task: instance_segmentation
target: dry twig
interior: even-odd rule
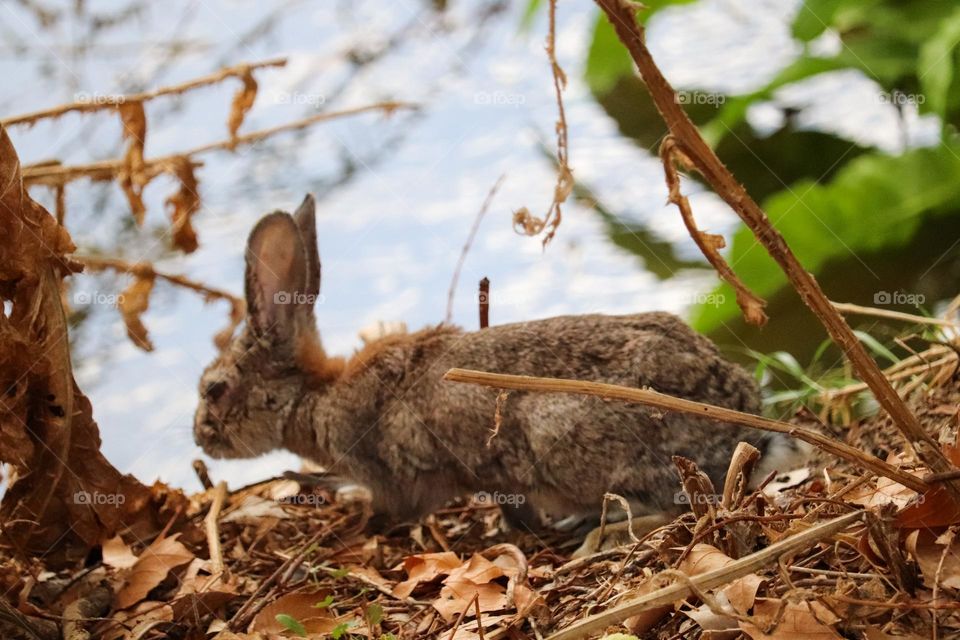
[[[930,488],[919,478],[900,470],[876,457],[840,441],[835,440],[815,431],[787,423],[735,410],[671,396],[647,389],[640,389],[605,383],[575,380],[492,373],[454,368],[445,373],[444,380],[482,385],[495,388],[528,391],[572,393],[633,402],[696,416],[719,422],[736,424],[756,429],[790,435],[861,467],[893,480],[917,492],[925,491]]]
[[[481,207],[476,216],[466,241],[462,249],[456,266],[453,274],[448,292],[448,298],[445,322],[449,324],[452,320],[455,291],[463,265],[477,233],[482,220],[489,208],[495,195],[505,178],[505,175],[501,175],[490,189]]]
[[[728,283],[735,291],[737,303],[748,323],[759,326],[766,324],[768,318],[764,311],[766,302],[747,288],[718,251],[726,246],[723,236],[699,231],[688,198],[680,191],[680,177],[674,162],[680,162],[686,167],[690,167],[690,161],[677,146],[673,136],[666,136],[660,148],[660,154],[664,169],[669,195],[669,201],[677,206],[688,232],[702,253],[717,272],[721,279]]]
[[[240,64],[222,69],[208,75],[178,84],[159,88],[150,91],[124,95],[99,96],[94,100],[77,101],[25,114],[0,119],[0,123],[5,127],[22,124],[33,124],[42,119],[55,118],[71,112],[79,112],[84,113],[115,109],[120,105],[135,102],[145,102],[161,96],[178,95],[197,88],[216,84],[230,77],[241,77],[250,70],[269,67],[281,67],[286,65],[286,58],[274,58],[260,62]]]

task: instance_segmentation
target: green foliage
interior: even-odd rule
[[[330,635],[334,640],[338,640],[346,634],[350,629],[358,624],[358,620],[351,620],[353,621],[344,622],[339,624],[331,630]]]
[[[276,621],[289,631],[300,637],[306,637],[307,633],[306,629],[302,623],[294,617],[287,614],[282,614],[282,613],[275,616]]]
[[[830,184],[804,181],[770,197],[763,204],[765,210],[807,270],[816,272],[832,259],[862,252],[875,252],[901,243],[912,235],[924,215],[956,215],[956,207],[960,199],[960,143],[951,143],[937,147],[914,150],[900,156],[891,156],[879,153],[864,155],[845,166]],[[734,234],[729,260],[746,285],[760,296],[770,296],[786,284],[785,276],[744,226]],[[702,331],[710,332],[731,318],[739,315],[732,289],[724,283],[715,292],[722,303],[712,306],[701,306],[694,312],[694,325]]]
[[[311,605],[315,608],[322,609],[329,608],[333,604],[334,598],[332,594],[328,594],[323,600]]]
[[[873,280],[872,291],[883,290],[890,280],[877,281],[885,252],[899,255],[915,243],[928,240],[931,221],[944,221],[950,230],[960,221],[960,143],[955,130],[960,117],[960,5],[940,0],[804,0],[792,22],[792,33],[801,46],[799,55],[764,85],[742,95],[715,96],[709,107],[694,99],[684,107],[721,159],[763,207],[808,271],[844,281],[838,273],[851,270]],[[827,132],[796,128],[793,114],[785,111],[783,127],[769,135],[756,133],[746,120],[751,106],[770,101],[780,89],[823,74],[856,69],[878,84],[878,99],[888,100],[891,109],[910,99],[923,113],[936,114],[944,125],[941,146],[890,155],[866,148]],[[598,13],[585,65],[585,79],[596,100],[617,123],[622,134],[651,149],[665,132],[626,52],[606,18]],[[747,285],[764,298],[781,300],[787,291],[785,276],[742,225],[730,238],[729,261]],[[613,211],[599,210],[612,241],[644,258],[648,267],[655,266],[643,227]],[[740,317],[732,290],[724,284],[705,300],[725,302],[695,308],[694,321],[698,329],[714,333]],[[843,42],[837,54],[819,58],[808,44],[830,31]],[[680,2],[647,2],[652,10],[640,12],[640,19],[647,22],[655,11]],[[915,277],[930,279],[928,264],[919,267]],[[946,259],[960,262],[960,253],[951,249]],[[670,270],[690,267],[664,262]],[[938,247],[917,246],[918,250],[939,251]],[[669,255],[669,249],[659,248],[656,253]],[[822,283],[829,292],[832,282]]]
[[[368,606],[365,614],[369,625],[374,626],[380,623],[383,618],[383,607],[378,603],[374,602]]]

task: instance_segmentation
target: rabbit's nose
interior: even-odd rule
[[[203,439],[208,441],[216,439],[219,437],[219,432],[214,425],[208,422],[198,425],[198,435]]]

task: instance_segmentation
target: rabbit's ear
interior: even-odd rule
[[[289,214],[278,211],[263,217],[252,230],[247,243],[246,259],[245,289],[248,311],[248,320],[257,336],[269,332],[284,338],[294,338],[299,322],[310,317],[315,297],[307,292],[307,257],[297,224]]]
[[[319,257],[315,216],[315,200],[312,194],[308,193],[294,214],[294,218],[299,229],[301,239],[304,247],[306,260],[306,282],[305,291],[315,298],[319,293],[321,277],[321,266]]]

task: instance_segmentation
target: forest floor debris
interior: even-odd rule
[[[233,638],[326,637],[489,639],[545,637],[664,586],[712,571],[828,520],[863,509],[865,515],[840,532],[726,584],[642,612],[606,627],[606,631],[662,638],[692,637],[769,639],[865,637],[953,637],[960,632],[960,542],[956,536],[960,510],[942,488],[921,495],[893,481],[872,476],[850,464],[821,456],[812,467],[771,479],[760,491],[741,493],[729,507],[719,503],[692,510],[646,535],[639,543],[598,551],[588,558],[570,559],[580,540],[570,533],[526,534],[502,531],[498,507],[490,502],[463,501],[434,514],[421,523],[388,525],[369,518],[365,500],[347,492],[332,493],[321,484],[281,477],[226,493],[218,485],[190,497],[186,521],[145,543],[111,537],[73,569],[50,571],[41,559],[20,557],[11,549],[0,549],[0,586],[4,593],[0,622],[3,638]],[[954,464],[959,464],[960,388],[954,359],[950,378],[936,371],[937,386],[913,388],[907,404]],[[897,428],[883,414],[845,425],[843,439],[921,478],[927,473],[903,448]],[[222,552],[222,571],[211,558],[211,530]],[[804,411],[793,420],[800,426],[817,420]]]

